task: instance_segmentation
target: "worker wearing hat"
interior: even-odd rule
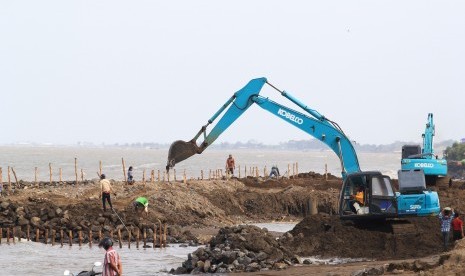
[[[454,213],[453,209],[449,207],[445,207],[439,214],[438,216],[441,222],[441,230],[443,238],[443,244],[445,252],[448,248],[449,238],[450,229],[451,227],[451,223],[454,217]]]

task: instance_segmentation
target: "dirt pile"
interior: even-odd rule
[[[399,221],[383,221],[373,222],[363,221],[358,223],[340,220],[337,216],[319,215],[306,217],[291,231],[283,236],[280,241],[296,254],[302,256],[341,257],[379,259],[399,259],[411,257],[420,257],[430,255],[441,251],[441,237],[438,228],[438,219],[433,217],[415,218]]]

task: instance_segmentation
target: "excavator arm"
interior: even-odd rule
[[[235,93],[208,121],[190,141],[186,142],[179,140],[174,142],[169,149],[168,160],[166,168],[168,170],[173,167],[178,163],[196,154],[200,154],[210,145],[238,118],[252,105],[256,104],[262,108],[294,126],[304,131],[324,143],[333,150],[340,159],[343,178],[348,173],[359,172],[360,168],[356,153],[351,142],[338,125],[314,110],[309,108],[298,100],[288,93],[280,90],[268,82],[266,78],[258,78],[252,80],[243,88]],[[261,90],[266,83],[275,89],[283,96],[304,110],[305,114],[294,110],[259,95]],[[225,110],[227,110],[210,132],[207,135],[207,127],[215,121]],[[199,145],[197,145],[197,139],[203,134],[204,141]]]

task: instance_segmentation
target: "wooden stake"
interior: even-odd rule
[[[122,158],[123,173],[124,177],[123,181],[127,184],[128,184],[127,179],[126,172],[126,168],[124,158]]]
[[[11,181],[10,170],[10,166],[8,166],[8,191],[12,190],[11,189]]]
[[[247,177],[247,166],[244,166],[244,177]]]
[[[78,233],[78,237],[79,245],[81,248],[82,244],[82,230],[79,230]]]
[[[15,243],[15,235],[16,237],[15,233],[15,229],[13,226],[12,231],[12,239],[14,245]]]
[[[151,177],[150,181],[153,186],[154,183],[154,177],[155,173],[154,170],[151,170]]]
[[[30,241],[30,226],[28,223],[27,227],[27,231],[26,235],[27,241]],[[1,238],[1,234],[0,236]]]
[[[22,232],[22,230],[20,226],[18,228],[18,241],[21,242]]]
[[[187,184],[186,173],[184,169],[183,178],[183,183],[186,184]]]
[[[81,182],[84,182],[84,173],[82,168],[81,171]]]
[[[159,225],[159,237],[160,235],[159,239],[160,247],[161,249],[163,245],[163,239],[162,228],[162,224],[160,220]]]
[[[328,180],[327,169],[327,165],[325,162],[325,180],[327,181]]]
[[[146,244],[147,232],[145,227],[144,229],[143,236],[144,248],[146,248]]]
[[[146,183],[145,178],[146,170],[145,168],[143,171],[142,181],[145,186]]]
[[[62,168],[59,168],[59,182],[62,183]]]
[[[100,159],[99,164],[99,175],[103,174],[102,173],[102,162]]]
[[[288,179],[290,179],[290,164],[288,164]]]
[[[93,238],[92,230],[90,228],[89,231],[88,237],[89,241],[89,246],[91,247],[92,246]]]
[[[99,243],[102,239],[102,231],[100,228],[99,233]]]
[[[294,174],[292,174],[295,179],[295,163],[293,163],[292,166],[292,173]]]
[[[173,178],[176,183],[176,169],[173,169]]]
[[[72,242],[73,236],[72,230],[69,230],[69,246],[72,246]]]
[[[0,226],[0,243],[1,245],[1,240],[3,236],[3,230]]]
[[[78,178],[77,163],[77,158],[75,158],[75,182],[77,186],[78,183]]]
[[[140,233],[139,227],[138,229],[137,227],[136,238],[136,248],[138,249],[139,247]]]
[[[7,244],[10,244],[10,229],[8,226],[7,231]]]
[[[167,224],[164,225],[164,230],[163,241],[164,247],[166,247],[167,235]]]
[[[16,187],[19,187],[18,184],[19,186],[17,176],[15,171],[13,167],[11,169],[13,173],[15,179],[15,183]]]
[[[60,243],[63,248],[64,241],[63,243],[64,236],[64,233],[62,228],[60,231]]]
[[[53,247],[55,243],[56,230],[52,229],[52,234],[51,241]]]
[[[238,178],[241,178],[241,174],[240,165],[238,165]]]
[[[37,186],[37,179],[38,169],[39,168],[35,167],[35,173],[34,174],[35,178],[34,176],[35,181],[34,182],[35,186]]]
[[[45,228],[45,232],[44,243],[47,244],[48,244],[49,231],[48,233],[48,231],[50,230],[46,229]]]
[[[39,235],[40,233],[38,228],[36,228],[36,232],[35,241],[38,242],[39,242]]]
[[[120,250],[122,247],[122,240],[121,231],[122,230],[118,229],[118,234],[119,246]]]
[[[298,162],[296,162],[296,174],[298,178],[298,173],[299,175],[298,170]]]
[[[157,241],[156,237],[157,233],[156,235],[157,230],[156,225],[155,223],[153,226],[154,227],[153,230],[154,228],[153,233],[153,248],[157,247],[156,246],[156,241]]]
[[[128,247],[130,250],[132,237],[132,233],[130,230],[128,233]]]
[[[202,181],[204,177],[203,173],[203,170],[201,170],[201,179]]]
[[[52,184],[52,166],[50,162],[49,165],[49,170],[50,180],[50,184]]]

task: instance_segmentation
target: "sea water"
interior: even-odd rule
[[[153,169],[157,179],[159,170],[161,174],[165,169],[168,153],[168,149],[132,148],[119,148],[63,147],[11,146],[0,146],[0,165],[3,169],[3,181],[6,181],[7,167],[11,167],[15,170],[18,180],[34,181],[36,166],[38,181],[50,181],[49,163],[52,168],[52,179],[56,182],[59,178],[59,171],[61,167],[63,180],[75,180],[75,157],[78,173],[78,178],[81,179],[81,168],[85,179],[95,179],[99,170],[100,160],[102,164],[102,172],[106,174],[107,178],[118,180],[124,180],[123,165],[123,158],[126,170],[133,165],[136,180],[141,180],[145,169],[145,176],[148,180]],[[323,174],[327,167],[327,172],[337,176],[341,176],[341,167],[339,159],[332,151],[300,151],[257,149],[214,150],[208,149],[201,154],[194,156],[174,166],[179,180],[186,173],[187,178],[199,178],[202,170],[206,179],[211,170],[225,169],[225,163],[228,155],[232,154],[236,162],[235,176],[239,176],[239,169],[242,177],[254,167],[258,167],[261,176],[266,165],[268,174],[272,165],[278,165],[281,175],[285,175],[288,169],[293,172],[293,164],[297,164],[299,173],[312,171]],[[362,152],[357,154],[362,171],[377,170],[392,177],[397,178],[397,172],[400,168],[400,153],[366,153]]]

